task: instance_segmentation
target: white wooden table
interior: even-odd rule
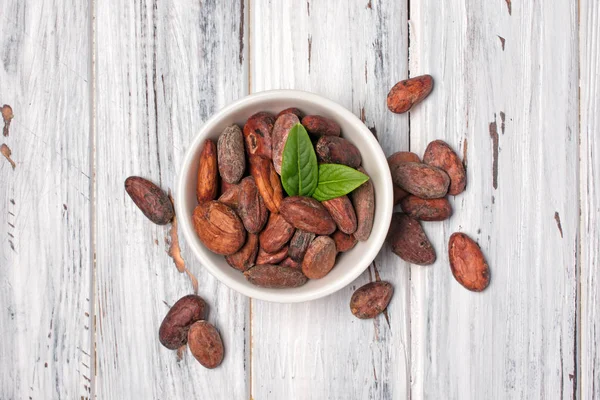
[[[519,1],[503,0],[312,0],[292,1],[260,0],[0,0],[0,104],[10,104],[15,114],[7,137],[0,138],[11,150],[16,169],[0,156],[0,399],[404,399],[509,399],[600,398],[600,223],[600,38],[600,3],[596,0]],[[180,359],[157,342],[157,329],[169,305],[193,289],[188,276],[178,272],[167,254],[168,228],[155,226],[144,218],[124,192],[123,181],[129,175],[143,175],[173,190],[184,152],[202,123],[221,107],[249,93],[276,88],[304,89],[327,96],[358,114],[378,138],[386,154],[409,149],[420,154],[431,139],[443,138],[464,155],[469,168],[467,193],[452,200],[456,215],[444,223],[425,223],[439,260],[431,267],[408,266],[384,247],[373,266],[350,286],[326,298],[305,304],[283,305],[250,300],[230,290],[207,273],[182,242],[182,252],[190,272],[199,279],[199,292],[211,305],[210,320],[222,331],[227,353],[222,367],[211,371],[202,368],[188,352]],[[481,294],[467,292],[451,276],[445,248],[450,233],[460,230],[479,240],[491,267],[492,285]],[[396,286],[388,318],[359,321],[348,312],[351,291],[378,275]],[[384,98],[396,81],[425,73],[435,76],[433,94],[408,116],[387,112]]]

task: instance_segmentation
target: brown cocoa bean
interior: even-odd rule
[[[376,317],[386,309],[392,297],[394,290],[390,283],[382,281],[368,283],[361,287],[354,292],[350,301],[350,307],[352,314],[361,319],[368,319]]]
[[[224,356],[224,349],[222,340],[220,335],[216,328],[206,321],[196,321],[190,328],[188,334],[188,345],[192,354],[200,364],[207,368],[212,369],[220,365]]]
[[[194,210],[193,215],[193,224],[196,232],[199,238],[208,249],[215,253],[223,255],[230,255],[235,253],[244,245],[246,238],[246,232],[240,219],[237,215],[234,210],[224,204],[217,201],[210,201],[199,204]]]
[[[247,236],[246,242],[239,251],[231,255],[225,256],[226,262],[232,267],[241,271],[245,271],[254,265],[256,260],[259,249],[259,239],[257,234],[252,233],[248,233]]]
[[[283,197],[283,190],[279,176],[275,170],[272,161],[264,157],[256,156],[250,156],[250,171],[255,180],[256,185],[263,200],[267,208],[273,213],[278,213]]]
[[[406,151],[400,151],[393,154],[387,158],[388,163],[390,168],[394,165],[404,162],[416,162],[420,164],[421,160],[417,154],[412,152]]]
[[[433,78],[429,75],[424,75],[397,82],[392,88],[388,94],[387,99],[387,105],[389,110],[395,113],[404,113],[409,111],[415,105],[419,103],[427,97],[431,92],[433,88]]]
[[[350,200],[346,195],[329,200],[323,201],[322,204],[327,210],[335,222],[339,230],[350,235],[356,231],[357,225],[356,213]]]
[[[431,199],[422,199],[413,195],[409,195],[402,200],[401,204],[403,212],[416,219],[424,221],[442,221],[449,218],[452,214],[452,209],[450,203],[447,198]]]
[[[130,176],[125,181],[125,189],[128,194],[136,205],[149,220],[159,225],[164,225],[170,222],[175,215],[173,205],[167,194],[155,184],[143,178],[135,176]]]
[[[357,240],[353,234],[347,234],[342,232],[338,230],[331,236],[334,241],[338,252],[345,252],[351,250],[357,244]]]
[[[267,222],[268,215],[268,211],[258,191],[254,178],[250,176],[243,179],[240,184],[239,195],[239,201],[237,209],[238,214],[241,218],[244,225],[247,231],[253,233],[257,233],[261,231]]]
[[[174,350],[186,344],[188,339],[188,331],[191,325],[195,322],[206,318],[208,308],[205,302],[200,296],[194,295],[187,295],[178,300],[170,309],[164,318],[159,329],[159,340],[162,345],[169,349]]]
[[[334,267],[337,253],[334,240],[328,236],[319,236],[313,240],[309,246],[302,262],[302,271],[307,278],[311,279],[320,279],[327,275],[331,270]]]
[[[218,201],[236,210],[239,204],[239,198],[240,184],[228,184],[228,189],[223,193],[221,195],[218,199]]]
[[[424,199],[440,198],[446,195],[450,181],[449,177],[443,170],[423,163],[405,162],[394,166],[391,170],[393,182],[408,192]]]
[[[221,134],[217,143],[218,167],[221,178],[225,181],[231,183],[238,183],[242,178],[246,168],[246,162],[244,146],[244,140],[242,132],[238,126],[234,124],[226,128]]]
[[[296,115],[299,119],[302,119],[304,115],[300,109],[294,107],[290,107],[281,111],[276,117],[276,119],[285,114],[292,114]]]
[[[267,253],[264,249],[260,248],[258,254],[258,256],[256,260],[256,264],[277,264],[284,260],[288,255],[288,246],[281,247],[281,249],[274,253]]]
[[[200,155],[197,179],[197,187],[196,191],[198,203],[214,200],[216,199],[218,190],[218,177],[217,154],[216,144],[208,138],[204,143]]]
[[[281,204],[280,211],[283,217],[296,228],[300,229],[320,235],[329,235],[335,231],[336,225],[329,213],[322,204],[313,198],[301,196],[292,196],[284,199]]]
[[[260,243],[260,247],[269,253],[275,253],[283,247],[290,239],[294,233],[294,227],[289,223],[279,214],[271,213],[265,229],[260,234],[259,239]]]
[[[375,209],[375,195],[372,181],[369,178],[369,180],[353,191],[350,196],[357,216],[357,229],[353,234],[356,239],[360,241],[364,241],[368,240],[373,226]],[[359,168],[360,171],[366,174],[366,172],[363,168]]]
[[[307,277],[303,274],[301,270],[289,267],[266,264],[262,265],[257,265],[244,272],[246,279],[251,283],[257,286],[267,288],[290,288],[302,286],[306,283]]]
[[[394,213],[392,217],[390,228],[388,232],[387,241],[391,247],[394,253],[404,260],[410,263],[420,265],[429,265],[434,263],[436,259],[435,251],[424,231],[419,221],[403,213]]]
[[[326,163],[342,164],[354,168],[358,168],[361,164],[362,160],[360,152],[357,147],[347,140],[340,137],[330,136],[324,136],[319,139],[315,147],[319,161]]]
[[[469,290],[477,292],[483,291],[489,285],[490,279],[490,274],[489,267],[481,250],[478,244],[466,235],[462,233],[455,233],[450,236],[448,247],[450,266],[454,277],[464,287]]]
[[[301,268],[301,264],[290,257],[288,257],[285,259],[280,263],[279,262],[279,266],[292,268],[296,269],[300,269]]]
[[[295,233],[290,242],[288,254],[294,261],[298,262],[302,261],[307,250],[309,245],[315,237],[315,233],[305,231],[298,228]]]
[[[272,138],[272,152],[274,168],[279,175],[281,175],[281,169],[283,153],[287,138],[292,127],[300,122],[296,114],[288,113],[277,118],[273,129]]]
[[[269,159],[272,157],[272,132],[275,120],[271,114],[264,112],[260,112],[253,115],[249,118],[244,126],[243,131],[246,147],[247,155],[252,155],[263,156]]]
[[[340,126],[334,121],[328,118],[318,115],[306,115],[302,120],[302,124],[310,134],[316,137],[327,136],[340,136],[341,132]]]
[[[444,170],[450,178],[450,183],[448,191],[448,195],[457,195],[464,191],[466,187],[466,171],[462,162],[454,150],[445,142],[441,140],[437,140],[430,143],[427,147],[424,155],[423,162],[427,164]]]

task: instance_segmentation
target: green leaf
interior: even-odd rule
[[[312,196],[317,200],[324,201],[345,195],[353,191],[369,179],[368,176],[350,167],[339,164],[320,164],[319,169],[318,185]]]
[[[283,153],[282,161],[281,176],[282,184],[286,192],[290,196],[311,196],[317,187],[318,177],[318,167],[316,155],[310,138],[304,127],[299,123],[291,128],[286,141]]]

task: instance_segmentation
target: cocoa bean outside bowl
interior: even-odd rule
[[[393,188],[390,172],[385,155],[376,139],[367,127],[352,113],[337,103],[313,93],[293,90],[274,90],[254,94],[243,98],[227,106],[206,121],[187,150],[179,175],[175,201],[179,225],[186,241],[199,261],[203,264],[214,277],[231,288],[251,298],[275,302],[288,303],[308,301],[323,297],[342,289],[354,280],[369,266],[383,245],[390,224],[393,208]],[[241,272],[229,266],[223,256],[212,253],[201,242],[193,229],[192,214],[197,203],[195,194],[199,154],[205,139],[210,138],[216,141],[223,129],[231,124],[236,123],[241,127],[252,114],[261,111],[267,111],[275,115],[287,107],[297,107],[307,115],[318,114],[333,119],[340,125],[343,137],[355,144],[360,150],[364,168],[371,178],[375,189],[375,215],[373,227],[370,237],[366,242],[360,242],[350,251],[339,254],[334,268],[324,278],[309,281],[301,287],[284,289],[270,289],[258,287],[248,282]]]

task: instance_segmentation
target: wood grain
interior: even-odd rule
[[[218,369],[207,371],[186,350],[180,362],[175,352],[162,347],[158,341],[158,328],[170,305],[182,296],[192,292],[192,284],[186,274],[178,272],[166,251],[169,228],[151,225],[124,192],[123,183],[128,175],[142,175],[166,189],[174,188],[178,169],[187,146],[204,121],[221,107],[247,93],[247,70],[243,3],[206,1],[194,2],[140,0],[118,0],[109,4],[99,2],[97,12],[97,178],[96,315],[97,362],[96,391],[98,398],[180,399],[205,398],[248,398],[247,355],[249,351],[246,330],[249,309],[248,300],[217,282],[195,259],[182,240],[182,255],[190,272],[198,278],[199,293],[210,304],[209,319],[222,333],[226,354],[224,362]]]
[[[270,89],[289,88],[311,91],[330,98],[351,110],[364,121],[378,137],[386,154],[408,149],[408,116],[396,116],[387,111],[385,100],[389,87],[407,75],[407,10],[405,1],[386,2],[376,1],[354,2],[338,1],[285,3],[265,0],[251,2],[251,83],[253,92]],[[385,248],[375,260],[382,280],[390,281],[395,287],[395,293],[389,308],[389,325],[383,314],[374,320],[358,320],[349,311],[349,301],[353,290],[375,278],[373,266],[351,285],[328,297],[307,303],[289,305],[252,301],[252,395],[254,399],[319,399],[406,398],[409,388],[409,371],[408,266]]]
[[[8,0],[0,2],[0,105],[7,104],[12,107],[14,115],[6,136],[0,136],[0,142],[11,148],[15,169],[0,156],[0,328],[3,337],[0,343],[0,399],[83,398],[90,396],[92,377],[91,304],[90,300],[92,265],[90,233],[90,139],[89,53],[89,3],[78,1],[39,1]]]
[[[600,226],[598,220],[600,209],[600,142],[597,137],[600,127],[600,102],[598,98],[600,91],[600,4],[592,0],[583,0],[580,4],[580,112],[581,119],[580,136],[581,145],[580,152],[581,167],[580,172],[581,220],[580,230],[581,234],[581,308],[580,312],[581,336],[580,357],[581,361],[580,376],[581,399],[596,399],[600,397],[600,353],[598,347],[600,343]]]
[[[430,268],[413,267],[411,276],[412,366],[412,397],[419,398],[491,399],[499,398],[573,398],[577,389],[577,333],[576,329],[578,229],[578,94],[577,3],[515,2],[510,13],[503,1],[490,3],[468,0],[440,6],[438,1],[427,0],[411,4],[410,72],[412,76],[430,72],[435,78],[435,88],[430,97],[411,113],[411,150],[421,154],[430,140],[443,138],[460,153],[468,156],[467,192],[452,199],[455,212],[453,218],[442,224],[427,224],[425,229],[438,250],[438,262]],[[447,240],[453,231],[463,231],[479,242],[491,268],[491,285],[482,293],[469,293],[453,279],[447,260]]]

